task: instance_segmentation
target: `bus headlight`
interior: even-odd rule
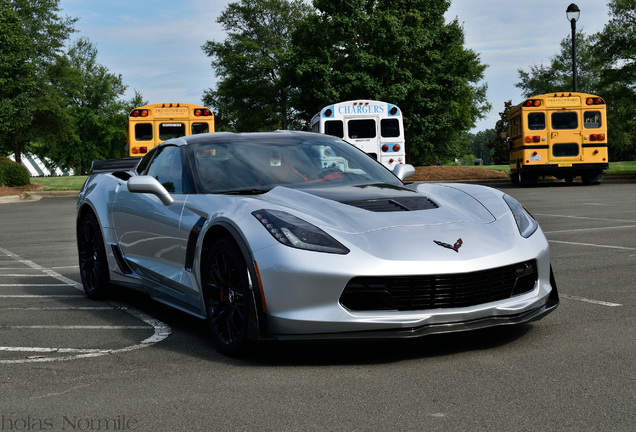
[[[520,233],[525,238],[529,238],[538,228],[538,224],[534,218],[530,214],[517,200],[506,194],[504,194],[503,198],[506,202],[512,213]]]

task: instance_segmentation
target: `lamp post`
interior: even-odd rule
[[[568,7],[566,11],[566,16],[568,20],[571,24],[572,36],[572,84],[573,93],[577,91],[577,79],[576,56],[576,22],[578,21],[580,14],[580,9],[576,4],[572,3]]]

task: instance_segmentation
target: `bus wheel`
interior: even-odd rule
[[[516,185],[517,184],[519,183],[519,177],[517,172],[512,172],[511,170],[510,175],[511,183]]]
[[[523,186],[529,186],[534,185],[536,184],[538,180],[538,176],[536,174],[524,173],[522,171],[518,171],[518,182]]]
[[[593,171],[589,173],[585,174],[582,175],[582,181],[584,185],[598,185],[601,183],[603,176],[603,172],[599,170],[597,171]]]
[[[570,175],[564,177],[565,182],[569,184],[569,183],[573,183],[574,177]]]

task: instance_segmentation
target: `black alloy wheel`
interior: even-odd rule
[[[206,304],[206,313],[213,344],[218,351],[226,355],[234,356],[242,354],[246,351],[248,344],[247,334],[249,314],[249,294],[247,268],[245,261],[238,247],[233,241],[226,238],[218,240],[212,245],[206,258],[202,273],[204,295]]]
[[[89,214],[84,215],[77,229],[77,237],[79,261],[80,273],[83,286],[88,297],[92,299],[100,299],[105,298],[110,284],[107,260],[105,251],[103,238],[99,224],[96,218],[93,214]]]

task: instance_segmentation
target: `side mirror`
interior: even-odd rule
[[[127,182],[128,191],[134,193],[149,193],[158,197],[165,206],[170,205],[174,200],[163,185],[157,181],[154,177],[148,176],[132,176]]]
[[[394,166],[393,171],[394,175],[396,175],[400,180],[404,180],[415,175],[415,169],[412,165],[408,164],[398,164]]]

